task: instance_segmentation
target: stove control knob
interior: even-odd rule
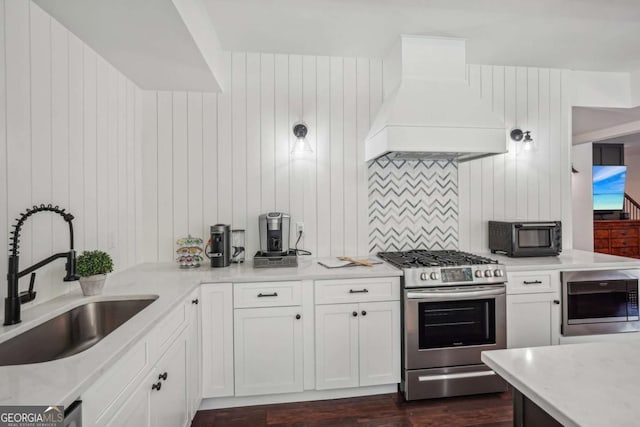
[[[486,270],[484,273],[485,277],[489,278],[493,276],[493,272],[490,270]]]
[[[494,272],[494,276],[497,277],[503,277],[504,275],[503,271],[500,269],[496,269]]]
[[[424,272],[420,274],[420,280],[425,281],[426,281],[428,277],[427,278],[427,273]]]
[[[480,270],[476,270],[474,274],[476,278],[482,278],[483,276],[483,272]]]
[[[430,279],[434,280],[438,280],[439,278],[439,274],[436,272],[432,272],[430,275]]]

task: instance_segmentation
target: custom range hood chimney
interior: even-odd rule
[[[464,161],[507,152],[507,136],[503,119],[494,113],[490,106],[471,90],[466,78],[465,40],[461,39],[403,35],[383,62],[384,90],[384,101],[368,133],[365,144],[365,155],[367,161],[386,156],[393,159],[452,159]]]

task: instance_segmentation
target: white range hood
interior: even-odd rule
[[[383,62],[383,70],[385,94],[384,101],[367,135],[365,146],[366,161],[385,156],[400,159],[453,159],[464,161],[507,152],[507,135],[503,119],[493,112],[490,105],[472,91],[466,79],[465,40],[457,39],[417,36],[401,36],[400,40]]]

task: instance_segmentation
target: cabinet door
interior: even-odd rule
[[[229,396],[234,396],[233,357],[233,288],[231,283],[224,283],[220,284],[202,284],[201,289],[200,306],[202,321],[201,325],[202,331],[202,395],[206,398]]]
[[[334,305],[316,305],[316,386],[318,390],[338,388],[357,387],[359,383],[358,360],[358,321],[360,314],[358,310],[358,304],[336,304]]]
[[[188,375],[187,377],[189,409],[189,418],[192,420],[199,407],[202,397],[202,383],[201,356],[202,352],[201,345],[200,308],[200,295],[199,290],[195,290],[190,296],[186,302],[187,308],[189,314],[187,334],[188,352],[187,356],[188,364],[187,362]]]
[[[398,300],[393,302],[359,303],[359,386],[365,386],[400,383],[400,304]]]
[[[235,373],[235,396],[241,396],[296,392],[303,391],[303,325],[301,307],[280,307],[236,309],[234,313]]]
[[[559,335],[559,313],[560,307],[557,293],[541,293],[537,294],[507,295],[507,348],[515,348],[541,346],[557,344]]]
[[[151,427],[151,406],[150,408],[151,382],[156,378],[148,377],[141,384],[128,398],[125,403],[116,414],[106,425],[108,427]]]
[[[151,395],[150,402],[152,426],[157,427],[178,427],[185,426],[189,420],[188,413],[186,380],[187,376],[187,333],[185,329],[169,348],[157,365],[155,376],[151,378],[153,384],[161,384],[160,390],[151,389]],[[159,377],[166,375],[166,380]]]

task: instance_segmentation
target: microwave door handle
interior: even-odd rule
[[[549,227],[555,227],[558,225],[555,223],[529,223],[527,224],[521,224],[516,227],[521,228],[530,228]]]
[[[437,300],[467,299],[505,295],[504,287],[499,289],[479,290],[448,292],[443,292],[415,291],[407,292],[407,299]]]

